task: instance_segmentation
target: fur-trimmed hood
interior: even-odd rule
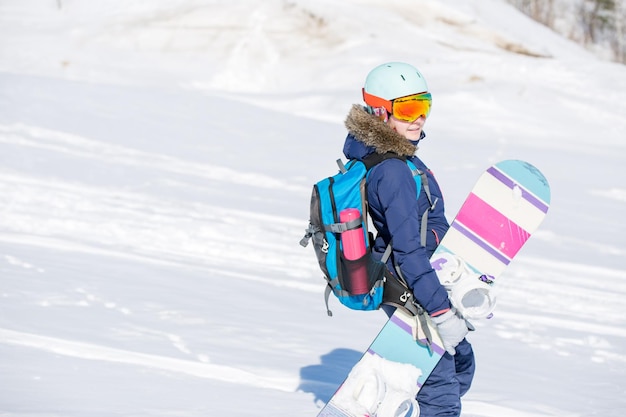
[[[351,109],[345,121],[345,125],[350,135],[357,141],[372,149],[377,153],[383,154],[389,152],[395,153],[401,156],[413,156],[417,150],[417,146],[407,139],[393,130],[378,118],[368,113],[362,105],[354,104]],[[348,149],[344,148],[344,153],[351,153]]]

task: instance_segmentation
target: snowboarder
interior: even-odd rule
[[[345,121],[348,132],[343,151],[347,158],[361,160],[371,153],[393,153],[410,159],[417,168],[427,173],[431,204],[425,192],[421,192],[417,198],[415,181],[405,162],[396,158],[387,159],[371,169],[367,182],[367,190],[371,219],[378,233],[373,246],[373,255],[380,260],[388,244],[392,243],[393,251],[386,265],[393,274],[401,274],[413,292],[416,299],[436,324],[447,351],[417,395],[421,417],[459,416],[461,411],[460,397],[468,391],[472,381],[475,367],[472,347],[465,337],[468,332],[467,324],[451,306],[446,289],[440,283],[428,259],[449,227],[444,211],[444,204],[440,188],[432,173],[415,154],[419,142],[425,138],[423,128],[430,111],[432,100],[425,79],[415,67],[405,63],[391,62],[375,67],[367,76],[362,91],[365,105],[353,105]],[[421,219],[427,213],[427,238],[424,246],[420,243]],[[389,306],[382,306],[389,316],[394,312]]]

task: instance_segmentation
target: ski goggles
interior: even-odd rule
[[[397,119],[404,121],[411,122],[422,116],[428,117],[432,103],[432,97],[430,93],[425,93],[415,94],[398,98],[392,100],[388,100],[369,94],[363,88],[363,98],[366,104],[375,108],[383,108]]]

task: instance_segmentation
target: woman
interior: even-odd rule
[[[392,62],[375,67],[367,76],[363,90],[363,96],[366,106],[354,105],[348,115],[345,124],[349,132],[344,145],[344,153],[347,158],[361,160],[373,153],[393,153],[411,160],[417,168],[427,173],[432,206],[425,191],[417,195],[415,181],[405,162],[396,158],[385,159],[370,170],[367,182],[367,190],[370,214],[378,233],[373,246],[373,253],[380,259],[390,241],[394,250],[388,262],[388,270],[401,274],[412,290],[416,299],[424,308],[436,324],[447,351],[417,395],[421,417],[459,416],[461,409],[460,397],[469,389],[474,374],[474,360],[472,347],[465,339],[468,329],[466,323],[451,306],[447,293],[430,264],[429,259],[448,228],[441,191],[432,173],[415,154],[418,144],[425,136],[423,128],[430,111],[431,97],[422,74],[414,67],[405,63]],[[427,230],[425,246],[421,244],[421,219],[427,211]],[[386,308],[388,314],[393,313]]]

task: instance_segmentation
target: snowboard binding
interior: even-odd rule
[[[464,318],[469,320],[477,319],[492,318],[496,304],[495,278],[489,275],[481,275],[473,271],[463,259],[448,252],[442,252],[431,260],[431,264],[435,270],[442,284],[448,292],[452,304]]]
[[[419,369],[406,365],[400,365],[373,355],[367,355],[354,368],[337,394],[346,410],[353,415],[376,417],[419,417],[419,406],[416,400],[417,389],[415,382],[421,373]]]

